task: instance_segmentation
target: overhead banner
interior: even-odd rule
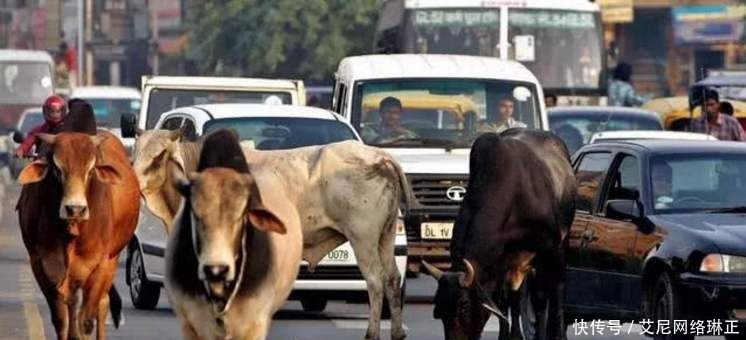
[[[744,41],[744,18],[746,15],[746,6],[712,5],[714,6],[684,6],[672,8],[672,21],[674,28],[674,36],[676,44],[680,45],[697,44],[727,43]]]
[[[634,21],[634,0],[599,0],[597,2],[601,9],[602,22],[607,23],[629,23]]]

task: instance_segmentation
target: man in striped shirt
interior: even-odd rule
[[[692,122],[693,132],[697,132],[709,134],[721,140],[732,141],[746,141],[746,134],[736,118],[720,113],[720,106],[718,93],[712,90],[707,90],[704,98],[703,115]]]

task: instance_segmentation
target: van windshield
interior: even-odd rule
[[[486,132],[501,132],[512,127],[540,128],[539,103],[535,86],[528,83],[482,80],[436,79],[419,79],[417,80],[390,80],[365,82],[358,85],[356,95],[361,100],[355,103],[352,120],[364,140],[368,144],[385,147],[425,147],[467,148],[478,134]]]
[[[199,90],[163,89],[155,89],[150,92],[147,115],[146,129],[152,129],[159,119],[161,114],[176,108],[197,105],[219,103],[238,103],[261,104],[293,104],[290,92],[273,92],[239,91]]]
[[[0,104],[28,104],[39,105],[49,96],[53,94],[53,84],[51,76],[51,68],[48,63],[38,62],[15,62],[5,61],[0,63]]]

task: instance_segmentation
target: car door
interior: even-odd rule
[[[632,153],[620,152],[615,154],[600,193],[598,205],[594,208],[582,237],[585,243],[580,249],[580,256],[585,259],[582,268],[590,273],[588,284],[594,298],[594,307],[607,308],[614,312],[637,311],[639,306],[639,285],[640,269],[634,258],[634,246],[639,233],[637,225],[630,221],[612,219],[605,216],[605,205],[610,200],[640,200],[642,187],[640,160]]]
[[[588,270],[588,259],[583,256],[588,254],[582,251],[590,241],[586,233],[587,227],[592,218],[592,213],[596,206],[596,202],[600,192],[606,172],[612,160],[612,153],[608,151],[593,151],[578,155],[575,162],[575,173],[578,186],[578,191],[576,197],[576,212],[569,236],[569,247],[567,255],[567,280],[565,305],[577,307],[592,305],[595,298],[589,282],[593,278],[594,272]]]

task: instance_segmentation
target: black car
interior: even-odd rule
[[[699,141],[638,140],[622,142],[609,142],[587,145],[578,151],[573,165],[578,183],[577,212],[570,236],[566,301],[567,319],[654,320],[669,320],[672,328],[675,320],[721,320],[724,333],[727,320],[746,319],[746,144],[734,142]],[[670,339],[690,339],[694,336],[680,334]],[[741,333],[746,333],[746,326],[738,323]],[[739,339],[738,335],[726,335],[726,339]]]
[[[664,129],[657,113],[637,108],[612,107],[604,106],[570,106],[552,108],[547,111],[550,129],[565,141],[571,155],[581,147],[589,142],[595,132],[626,130],[651,130],[658,131]]]

